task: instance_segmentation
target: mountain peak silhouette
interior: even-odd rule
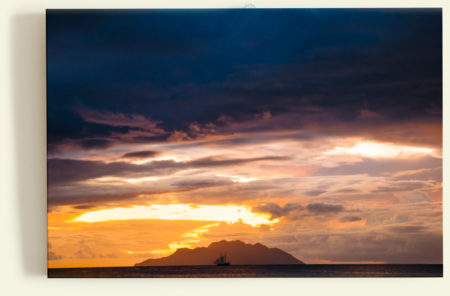
[[[277,248],[270,248],[260,243],[252,244],[248,244],[238,240],[231,241],[221,240],[223,241],[213,242],[207,247],[201,247],[193,249],[183,248],[178,249],[172,254],[166,257],[154,259],[148,259],[142,262],[135,264],[135,266],[166,266],[170,265],[174,266],[179,265],[213,265],[215,260],[220,256],[226,253],[228,261],[233,265],[262,265],[285,264],[305,264],[293,256]]]

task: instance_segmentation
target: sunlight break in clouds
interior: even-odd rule
[[[110,209],[105,209],[87,212],[74,219],[73,222],[101,222],[115,220],[128,220],[147,219],[170,220],[183,220],[206,221],[223,221],[231,224],[240,221],[244,223],[255,227],[264,224],[273,224],[280,221],[277,219],[270,220],[270,215],[261,213],[256,213],[252,212],[250,207],[243,206],[227,205],[222,206],[204,205],[192,206],[188,204],[171,204],[167,205],[135,206],[128,208],[121,207]]]
[[[231,178],[230,179],[231,181],[235,183],[246,183],[254,181],[259,180],[258,178],[254,177],[245,177],[233,175],[220,174],[216,174],[216,176],[221,177]]]
[[[381,143],[366,141],[360,141],[350,147],[337,147],[332,150],[327,151],[322,154],[329,155],[343,155],[341,154],[357,155],[365,157],[378,158],[388,158],[409,157],[417,155],[432,154],[434,151],[434,149],[422,147],[405,146],[385,143]]]
[[[181,240],[172,242],[168,244],[168,249],[158,249],[150,251],[141,251],[144,253],[149,253],[153,255],[157,255],[162,256],[168,255],[174,252],[180,248],[193,248],[193,244],[197,243],[201,241],[200,236],[205,233],[209,232],[210,228],[217,227],[220,223],[214,223],[199,227],[185,233],[181,236]],[[142,252],[137,252],[126,251],[130,254],[137,254]]]
[[[196,243],[200,241],[200,236],[203,234],[208,232],[210,228],[215,227],[219,225],[219,223],[214,223],[199,227],[185,233],[181,235],[181,240],[172,242],[168,244],[168,249],[156,249],[148,251],[137,251],[125,250],[126,253],[130,255],[137,254],[142,254],[157,255],[161,256],[168,255],[174,252],[179,248],[192,248],[192,244]]]
[[[162,156],[154,157],[143,159],[138,160],[134,160],[130,161],[130,163],[137,164],[145,164],[154,161],[159,161],[172,160],[175,162],[185,162],[191,160],[191,158],[187,156],[179,155],[164,155]]]

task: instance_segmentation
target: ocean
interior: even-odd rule
[[[209,278],[240,277],[244,278],[253,277],[257,278],[270,277],[274,278],[295,277],[443,277],[443,264],[407,264],[403,265],[395,264],[369,264],[311,265],[307,265],[242,265],[220,266],[166,266],[134,267],[103,267],[81,268],[52,268],[48,269],[48,277],[51,278],[187,278]]]

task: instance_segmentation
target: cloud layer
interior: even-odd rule
[[[375,262],[402,263],[442,263],[442,17],[440,9],[281,9],[277,10],[196,10],[106,11],[50,10],[47,14],[48,88],[48,160],[49,260],[53,266],[131,265],[143,258],[164,255],[178,247],[204,246],[215,240],[235,239],[282,248],[308,263]],[[84,213],[140,207],[181,205],[196,208],[242,207],[254,215],[265,215],[270,223],[251,225],[235,218],[230,224],[223,219],[210,221],[135,219],[86,223],[73,222]]]

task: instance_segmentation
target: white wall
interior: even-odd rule
[[[273,295],[298,294],[376,295],[383,294],[443,295],[450,290],[449,272],[444,279],[278,279],[46,279],[46,149],[45,80],[45,8],[114,8],[185,7],[241,7],[251,2],[257,7],[335,6],[336,1],[258,1],[246,0],[198,1],[141,1],[69,0],[65,1],[47,0],[3,0],[0,4],[1,25],[0,54],[0,207],[1,230],[0,242],[0,295],[187,295],[203,295],[256,294]],[[442,7],[446,1],[379,1],[375,2],[339,1],[347,7],[372,6],[426,6]],[[444,13],[444,44],[448,52],[449,10],[448,4]],[[448,251],[448,222],[445,218],[444,250]],[[444,184],[444,210],[447,216],[449,208],[447,204],[448,186]],[[447,163],[443,175],[448,182],[449,171]],[[443,57],[446,64],[445,70],[449,69],[448,54]],[[448,135],[444,135],[444,147],[448,148]],[[444,265],[448,266],[448,256],[444,256]],[[448,85],[445,85],[444,94],[448,95]],[[446,103],[444,109],[448,116],[449,109]],[[450,126],[446,116],[444,126]],[[444,83],[448,76],[444,70]]]

